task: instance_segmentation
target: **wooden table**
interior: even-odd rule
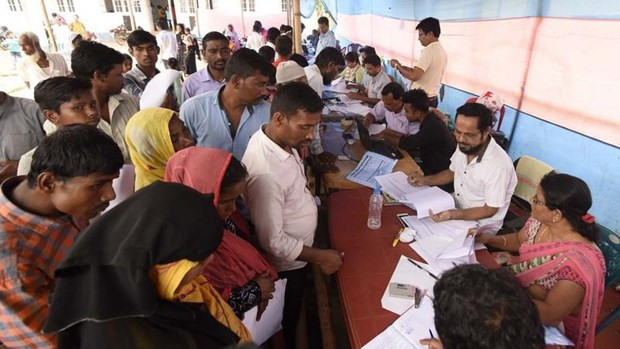
[[[397,319],[398,315],[381,308],[381,298],[401,255],[404,255],[416,260],[423,261],[408,245],[400,243],[392,248],[393,239],[401,227],[396,217],[397,213],[415,214],[414,211],[404,206],[384,206],[382,216],[382,227],[378,230],[370,230],[367,226],[368,201],[372,191],[367,188],[362,189],[341,191],[330,194],[328,201],[328,224],[331,247],[345,253],[343,265],[336,275],[343,312],[352,348],[360,348],[388,327]],[[476,255],[479,262],[489,267],[498,267],[488,250],[478,250]]]
[[[358,139],[353,145],[349,145],[342,136],[345,131],[339,122],[327,122],[325,131],[322,133],[321,138],[324,149],[336,155],[347,155],[353,159],[360,160],[366,151],[366,150]],[[346,176],[359,164],[351,159],[343,160],[338,159],[335,164],[340,170],[334,173],[324,173],[322,177],[325,186],[329,189],[354,189],[363,188],[364,186],[347,180]],[[401,171],[407,174],[416,171],[419,167],[412,157],[406,151],[400,150],[405,158],[399,160],[394,168],[394,171]]]

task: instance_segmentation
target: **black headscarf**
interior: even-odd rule
[[[157,182],[142,189],[101,217],[79,236],[71,250],[55,272],[56,283],[50,313],[43,331],[49,333],[61,331],[75,332],[75,326],[88,329],[93,339],[112,328],[125,330],[140,337],[150,337],[150,333],[164,333],[167,326],[176,336],[182,332],[183,342],[193,337],[198,338],[212,337],[222,339],[215,342],[236,342],[236,336],[207,313],[202,311],[196,313],[193,307],[179,302],[168,302],[158,298],[155,286],[148,275],[153,266],[181,260],[202,261],[215,251],[222,239],[223,229],[222,223],[213,204],[213,199],[181,184]]]

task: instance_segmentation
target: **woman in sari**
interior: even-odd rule
[[[157,182],[138,192],[101,217],[83,232],[55,273],[56,284],[49,316],[43,331],[47,333],[58,332],[59,348],[203,348],[221,347],[249,339],[247,331],[232,311],[200,274],[221,242],[223,226],[211,198],[180,184]]]
[[[135,190],[140,189],[158,180],[163,180],[167,161],[176,152],[194,145],[194,141],[189,131],[179,118],[177,113],[171,110],[162,108],[147,108],[136,113],[128,122],[125,131],[125,138],[128,146],[131,159],[135,167]]]
[[[236,212],[236,200],[245,190],[247,171],[240,161],[234,158],[232,154],[219,149],[195,147],[190,147],[177,153],[170,158],[166,167],[165,180],[184,184],[202,193],[213,195],[213,201],[220,217],[226,223],[222,243],[213,255],[213,260],[205,270],[204,274],[211,284],[217,289],[239,317],[243,318],[244,313],[255,306],[259,305],[259,316],[265,308],[274,290],[274,281],[277,277],[277,272],[247,240],[250,238],[248,225]]]
[[[519,251],[519,261],[509,267],[516,275],[521,284],[527,288],[537,308],[543,325],[558,326],[563,323],[566,335],[575,343],[575,348],[593,348],[596,323],[601,305],[604,291],[605,265],[604,257],[595,244],[598,237],[598,230],[593,216],[588,213],[592,203],[591,194],[585,182],[573,176],[551,172],[542,179],[535,195],[532,199],[532,215],[520,232],[498,236],[477,235],[476,241],[509,251]]]

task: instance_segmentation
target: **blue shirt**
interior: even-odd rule
[[[229,120],[226,112],[220,100],[220,95],[225,87],[218,90],[193,97],[183,103],[180,112],[180,117],[189,129],[195,139],[198,146],[205,147],[218,148],[232,153],[238,160],[242,159],[251,136],[259,129],[261,125],[268,122],[270,118],[270,102],[262,101],[255,105],[246,107],[241,117],[240,123],[234,135],[232,134]]]

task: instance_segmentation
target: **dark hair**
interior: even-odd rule
[[[118,65],[122,64],[125,59],[121,53],[105,45],[95,42],[87,41],[83,41],[71,52],[71,68],[74,74],[78,78],[82,78],[89,79],[93,78],[96,71],[98,71],[102,74],[107,74]]]
[[[202,38],[202,43],[203,49],[207,50],[206,49],[207,43],[210,41],[224,41],[228,43],[229,39],[223,34],[219,32],[213,31],[208,33]]]
[[[150,43],[157,47],[157,41],[155,36],[148,32],[143,30],[133,30],[129,35],[127,39],[127,43],[130,49],[131,48],[148,43]]]
[[[75,45],[76,45],[76,41],[77,42],[79,43],[82,39],[83,41],[83,38],[81,34],[77,34],[71,41],[72,44]]]
[[[162,29],[163,30],[168,30],[169,28],[167,21],[163,19],[161,19],[156,22],[156,26]]]
[[[371,46],[364,46],[358,51],[361,53],[366,53],[367,57],[369,55],[375,55],[377,54],[375,48]]]
[[[347,53],[344,58],[345,58],[345,61],[354,62],[358,62],[359,60],[359,56],[356,52],[352,51],[351,51]]]
[[[123,63],[127,61],[131,61],[129,62],[133,63],[133,59],[129,54],[123,53],[124,61]]]
[[[592,205],[592,200],[591,193],[586,183],[579,178],[566,174],[557,173],[552,171],[544,176],[540,182],[540,186],[544,195],[545,205],[551,210],[559,210],[568,221],[573,228],[589,240],[595,242],[598,240],[599,229],[595,223],[588,223],[581,218],[587,214]]]
[[[179,66],[179,62],[177,58],[171,57],[168,60],[168,68],[171,69],[178,70]]]
[[[247,178],[248,174],[246,167],[237,159],[233,155],[229,164],[222,179],[220,186],[220,193],[226,190]]]
[[[294,53],[296,54],[292,54],[289,58],[289,60],[293,61],[300,65],[303,68],[308,66],[309,64],[306,58],[300,54]]]
[[[318,19],[318,24],[323,24],[329,26],[329,21],[327,17],[323,16]]]
[[[253,26],[253,30],[254,32],[258,32],[261,31],[262,27],[262,25],[259,21],[255,21],[254,25]]]
[[[255,51],[247,48],[241,48],[231,55],[226,65],[225,72],[225,77],[226,81],[230,81],[233,75],[236,75],[244,79],[258,74],[269,77],[272,72],[272,65],[259,54]]]
[[[92,86],[90,81],[85,79],[79,79],[59,76],[46,79],[38,83],[34,89],[34,98],[36,102],[41,110],[52,110],[59,114],[61,104],[69,102],[73,99],[79,98],[82,93],[91,91]]]
[[[315,60],[315,64],[319,67],[323,68],[327,67],[329,63],[333,62],[337,65],[341,66],[345,65],[344,59],[342,55],[339,50],[333,47],[326,47],[319,53]]]
[[[123,156],[120,149],[113,139],[95,127],[87,125],[76,124],[65,126],[43,139],[33,154],[31,167],[27,177],[28,184],[30,188],[36,187],[37,177],[44,172],[51,172],[59,179],[64,180],[80,176],[86,176],[93,173],[113,174],[120,170],[124,163]]]
[[[267,45],[260,47],[258,53],[268,62],[273,62],[275,58],[275,50],[269,46],[265,46]]]
[[[402,99],[405,92],[403,87],[398,83],[394,82],[390,82],[392,83],[389,83],[382,89],[381,94],[383,96],[387,96],[388,94],[392,94],[392,96],[395,100],[399,100]]]
[[[422,89],[414,89],[405,92],[403,98],[403,103],[411,104],[413,108],[420,111],[424,113],[428,113],[430,108],[430,104],[428,96],[426,92]]]
[[[423,33],[427,34],[431,31],[435,37],[439,38],[441,32],[440,27],[440,23],[438,19],[431,17],[429,17],[424,19],[419,23],[418,24],[415,29],[418,30],[422,30]]]
[[[278,88],[271,105],[271,116],[280,111],[289,117],[301,110],[312,113],[322,111],[324,106],[322,99],[309,85],[299,82],[290,82]]]
[[[528,293],[510,272],[502,269],[489,270],[477,264],[458,266],[444,273],[434,287],[434,297],[435,326],[444,348],[462,348],[497,349],[520,348],[545,348],[544,333],[538,312]]]
[[[184,31],[185,29],[185,25],[182,23],[178,23],[175,25],[181,27],[181,31],[185,32]]]
[[[378,55],[374,54],[375,55],[367,55],[363,61],[363,64],[370,64],[376,67],[382,65],[381,60],[381,59]]]
[[[491,111],[484,105],[479,103],[466,103],[460,107],[456,111],[455,122],[459,115],[463,115],[469,117],[478,117],[478,129],[483,132],[492,125],[493,116]]]
[[[293,49],[293,44],[292,40],[289,36],[285,35],[281,35],[275,40],[276,52],[281,56],[285,56],[285,57],[291,54]]]
[[[267,31],[267,35],[268,41],[274,42],[278,37],[281,33],[280,30],[274,27],[270,27]]]

